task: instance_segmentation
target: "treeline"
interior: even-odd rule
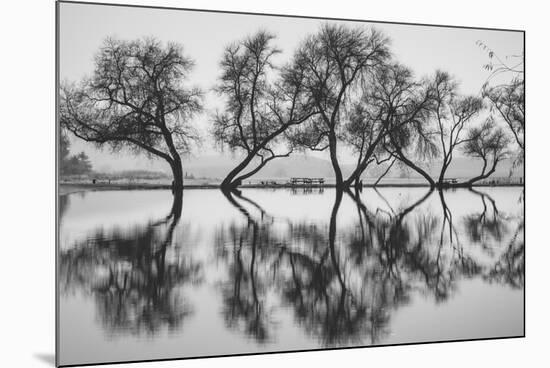
[[[374,165],[393,166],[396,162],[420,174],[432,187],[449,185],[445,176],[454,156],[459,152],[483,162],[481,171],[468,180],[452,185],[469,186],[492,175],[500,161],[512,155],[523,157],[524,105],[523,65],[507,66],[486,46],[490,62],[484,67],[492,71],[479,96],[459,94],[459,83],[450,73],[440,70],[420,79],[414,76],[412,71],[392,56],[389,39],[375,28],[324,23],[316,33],[305,37],[289,59],[280,65],[275,65],[275,57],[282,52],[276,45],[275,35],[262,30],[225,47],[220,63],[220,76],[213,90],[225,101],[222,109],[210,113],[211,135],[219,148],[242,154],[242,161],[231,170],[222,182],[222,188],[233,189],[258,172],[272,160],[288,156],[297,151],[328,151],[337,187],[361,186],[361,176]],[[86,141],[118,150],[124,147],[167,160],[172,170],[175,188],[183,188],[182,154],[187,153],[201,138],[192,123],[193,118],[203,111],[203,91],[186,84],[194,62],[183,53],[182,46],[174,43],[164,44],[152,38],[129,41],[107,38],[96,55],[93,75],[77,84],[63,84],[61,92],[60,121],[62,128]],[[351,147],[356,159],[354,170],[347,176],[343,175],[338,155],[341,146]],[[502,73],[510,73],[510,83],[491,87],[491,78]],[[433,178],[424,168],[426,163],[441,161],[440,174]]]
[[[64,176],[69,175],[84,175],[90,173],[92,170],[92,166],[88,157],[83,151],[75,155],[70,155],[70,142],[68,138],[65,134],[61,134],[59,142],[59,169],[60,175]]]
[[[171,178],[169,174],[159,171],[137,170],[121,170],[123,171],[118,171],[106,173],[105,172],[101,173],[97,172],[94,173],[94,178],[101,180],[122,180],[126,179],[131,180],[154,180]]]

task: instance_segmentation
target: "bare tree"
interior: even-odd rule
[[[524,149],[525,112],[524,81],[522,78],[515,78],[508,84],[488,88],[484,89],[483,95],[490,101],[493,107],[508,126],[516,142],[520,149],[520,161],[523,161]]]
[[[502,128],[500,128],[492,118],[488,118],[481,126],[472,128],[468,132],[467,142],[462,149],[467,156],[479,158],[483,161],[481,173],[467,181],[468,186],[476,182],[487,178],[495,172],[498,163],[509,155],[508,147],[510,142],[510,138],[506,134]]]
[[[92,297],[95,301],[98,319],[108,331],[125,334],[154,336],[165,330],[178,328],[193,312],[191,302],[179,293],[181,285],[192,283],[196,285],[203,281],[203,265],[184,255],[170,256],[170,252],[175,250],[177,228],[184,225],[180,223],[181,211],[181,197],[174,196],[171,210],[168,216],[126,229],[115,227],[109,230],[99,227],[88,236],[59,252],[59,283],[61,293],[69,293],[75,290],[80,290],[88,297]],[[123,262],[127,267],[119,267]]]
[[[416,124],[422,126],[423,118],[431,109],[433,104],[433,98],[430,90],[422,88],[422,84],[414,81],[411,70],[398,63],[392,63],[380,67],[369,76],[363,86],[362,96],[353,106],[348,123],[344,125],[343,140],[350,145],[357,156],[356,168],[345,181],[348,185],[354,183],[359,184],[361,176],[370,164],[374,162],[378,165],[391,160],[390,168],[401,153],[404,158],[403,150],[414,140],[404,138],[410,138]],[[387,174],[388,169],[383,175]]]
[[[433,77],[416,84],[408,82],[407,89],[402,90],[393,88],[390,90],[398,93],[393,96],[390,92],[384,97],[388,106],[392,106],[393,117],[394,123],[391,124],[384,142],[385,149],[393,156],[425,178],[432,187],[444,185],[446,172],[452,161],[456,149],[468,142],[471,137],[464,137],[465,130],[479,114],[483,108],[483,102],[481,98],[473,96],[462,96],[457,93],[458,84],[448,73],[438,70]],[[425,161],[432,161],[437,157],[442,157],[441,168],[436,182],[429,172],[420,165]],[[392,83],[386,82],[386,85],[392,86]],[[405,105],[400,105],[404,101]]]
[[[515,140],[520,150],[519,154],[516,158],[514,164],[522,164],[524,159],[525,109],[524,55],[525,54],[507,56],[504,60],[495,53],[492,49],[482,42],[478,40],[477,44],[488,54],[489,62],[482,67],[491,73],[482,87],[482,95],[490,101],[492,107],[507,125]],[[507,82],[491,85],[497,78],[504,77],[510,78]]]
[[[472,137],[464,137],[464,130],[483,109],[483,101],[480,97],[472,96],[461,96],[457,94],[458,84],[447,72],[437,71],[433,81],[433,88],[436,101],[434,112],[436,139],[439,145],[439,152],[442,158],[441,167],[437,183],[440,186],[445,184],[445,174],[453,159],[453,155],[458,147],[469,141]]]
[[[405,165],[421,175],[428,182],[431,187],[435,187],[435,181],[427,171],[422,166],[422,162],[432,160],[438,153],[438,147],[433,141],[434,132],[430,124],[433,112],[437,105],[437,97],[431,80],[425,79],[419,82],[412,82],[410,73],[403,71],[400,78],[396,78],[394,83],[388,85],[401,86],[397,88],[392,88],[384,94],[384,100],[389,109],[389,127],[382,144],[385,151]]]
[[[388,39],[375,29],[353,28],[335,24],[324,24],[318,33],[311,35],[301,44],[296,53],[292,64],[294,69],[303,70],[304,76],[304,84],[319,113],[315,118],[310,120],[293,131],[292,140],[301,147],[319,151],[328,149],[336,180],[336,185],[340,187],[345,185],[337,155],[337,147],[339,132],[346,117],[345,108],[352,92],[356,90],[365,74],[383,63],[389,58]]]
[[[152,38],[132,41],[125,41],[107,38],[95,58],[95,69],[91,78],[83,80],[79,86],[65,84],[61,91],[60,121],[61,125],[76,136],[88,142],[92,142],[100,146],[106,145],[115,150],[126,148],[162,158],[170,164],[174,178],[174,188],[180,190],[183,186],[182,163],[180,153],[188,151],[192,143],[198,140],[196,132],[189,124],[189,120],[201,110],[201,91],[195,88],[187,88],[183,85],[193,65],[192,60],[183,55],[182,47],[172,43],[165,45]]]
[[[380,182],[389,172],[397,161],[398,160],[394,157],[391,156],[386,159],[382,160],[377,160],[377,165],[379,165],[387,160],[391,158],[391,162],[387,165],[384,171],[384,172],[381,173],[373,184],[373,187],[376,187]]]
[[[304,95],[303,70],[298,68],[288,68],[276,69],[271,59],[281,51],[271,45],[275,36],[264,31],[260,32],[226,48],[221,62],[222,74],[215,91],[226,98],[224,111],[215,115],[213,135],[217,142],[233,151],[240,151],[245,153],[244,159],[228,174],[221,184],[222,188],[234,188],[263,168],[271,160],[282,157],[288,157],[292,151],[292,146],[282,153],[275,152],[283,146],[281,141],[289,127],[302,123],[315,114],[310,99]],[[245,173],[246,168],[257,165]]]

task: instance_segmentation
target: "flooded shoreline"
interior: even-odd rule
[[[84,183],[59,183],[59,195],[64,195],[76,192],[84,191],[103,190],[168,190],[172,188],[169,184],[108,184],[102,183],[98,184]],[[272,185],[250,184],[243,184],[239,189],[296,189],[335,189],[335,184],[312,185],[308,186],[300,185],[280,184]],[[362,188],[430,188],[429,184],[414,183],[404,184],[379,184],[375,186],[371,184],[364,184]],[[524,184],[490,184],[478,183],[471,186],[474,187],[499,187],[524,188]],[[184,184],[183,189],[220,189],[219,184],[206,184],[188,185]],[[461,189],[458,187],[452,187],[448,188],[440,188],[443,190],[452,190]]]

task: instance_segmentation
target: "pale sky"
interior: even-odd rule
[[[127,40],[149,36],[153,36],[164,42],[171,41],[183,45],[185,55],[194,59],[196,64],[190,76],[190,83],[207,91],[212,89],[220,73],[218,64],[225,46],[261,29],[267,30],[277,35],[275,43],[283,52],[274,61],[280,65],[288,61],[296,47],[306,35],[316,32],[323,20],[267,16],[243,15],[190,11],[60,3],[59,22],[60,27],[59,62],[61,81],[78,81],[93,72],[93,58],[105,38],[111,36]],[[461,83],[461,93],[478,94],[489,73],[482,66],[488,62],[488,54],[475,44],[480,39],[500,56],[519,55],[523,52],[523,36],[522,32],[477,30],[453,28],[358,22],[343,22],[350,25],[375,26],[391,39],[391,49],[396,59],[411,68],[418,77],[432,74],[437,69],[443,69],[454,75]],[[90,157],[94,168],[118,170],[131,168],[136,169],[167,170],[167,166],[160,160],[148,160],[144,157],[122,154],[112,154],[108,149],[98,150],[90,144],[72,139],[71,152],[85,151]],[[208,113],[220,105],[220,100],[214,93],[208,92],[205,101],[206,113],[198,117],[194,123],[206,134],[209,128]],[[206,135],[203,147],[193,155],[216,155],[211,142]],[[351,156],[346,152],[342,152],[342,162],[350,162]],[[356,18],[368,18],[368,14],[356,14]]]

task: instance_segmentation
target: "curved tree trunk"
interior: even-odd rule
[[[271,133],[260,142],[251,150],[248,153],[244,160],[242,161],[234,168],[229,172],[220,185],[221,188],[228,190],[236,188],[241,185],[241,182],[254,174],[262,168],[266,164],[269,159],[252,171],[239,177],[238,176],[252,161],[258,154],[261,150],[265,148],[268,143],[288,129],[289,126],[294,125],[293,123],[287,123]],[[273,156],[276,157],[283,157],[281,156]]]
[[[432,188],[436,186],[435,182],[427,172],[415,164],[405,156],[398,144],[397,145],[394,139],[390,134],[390,140],[395,150],[396,155],[397,153],[397,158],[418,173],[426,179]]]
[[[221,189],[232,189],[238,187],[241,183],[234,180],[241,171],[245,169],[255,156],[256,152],[252,153],[249,153],[246,158],[242,161],[235,167],[229,172],[220,185]]]
[[[181,158],[179,154],[175,144],[171,133],[166,126],[167,125],[163,117],[160,123],[163,136],[167,146],[170,153],[171,160],[168,160],[172,169],[173,177],[172,191],[175,193],[183,190],[183,171]]]
[[[430,187],[435,187],[436,185],[435,181],[434,181],[428,173],[421,168],[405,157],[406,156],[400,152],[402,151],[398,151],[398,158],[408,166],[418,173],[426,179],[430,185]]]
[[[450,155],[446,155],[443,160],[442,166],[439,175],[437,184],[440,186],[442,185],[445,179],[445,175],[448,168],[449,167],[452,160],[452,156]]]
[[[384,134],[380,133],[375,140],[375,141],[370,144],[362,159],[351,174],[346,180],[344,184],[346,186],[351,186],[352,183],[355,183],[355,187],[358,187],[360,183],[360,179],[362,175],[368,166],[370,161],[369,161],[373,155],[376,148],[384,136]]]
[[[396,160],[395,156],[394,158],[390,164],[388,166],[382,175],[380,175],[373,185],[373,187],[376,187],[379,183],[387,174],[391,169],[396,161]]]
[[[344,188],[344,183],[343,178],[340,166],[338,161],[337,154],[337,139],[335,133],[331,132],[329,135],[329,140],[330,158],[333,168],[335,176],[336,184],[336,188]]]
[[[485,171],[485,164],[481,174],[469,180],[465,183],[466,185],[470,186],[476,182],[487,178],[492,175],[495,171],[498,163],[498,160],[494,160],[493,164],[490,170],[486,172]]]
[[[269,160],[264,160],[255,168],[249,172],[238,177],[234,180],[234,182],[239,184],[239,185],[245,180],[251,177],[258,172],[266,165]]]
[[[173,193],[181,192],[183,189],[183,173],[182,164],[180,156],[176,153],[174,158],[172,162],[170,162],[171,170],[172,168],[173,180],[172,189]]]

